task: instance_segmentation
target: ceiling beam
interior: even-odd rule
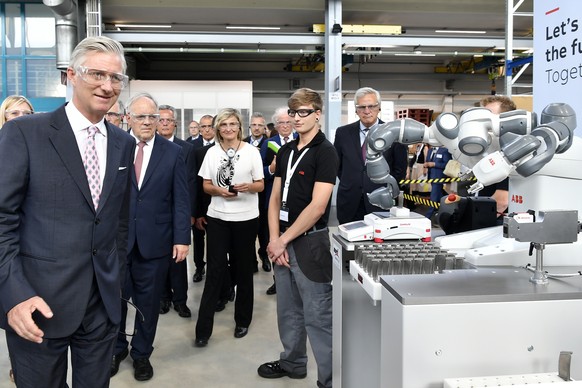
[[[243,34],[221,33],[185,33],[147,32],[106,31],[102,34],[125,44],[140,45],[138,44],[159,45],[175,44],[180,45],[203,44],[214,44],[235,45],[239,44],[272,45],[323,46],[325,42],[323,35],[311,34]],[[342,37],[342,44],[351,47],[364,47],[412,46],[431,47],[469,47],[480,48],[505,47],[505,37],[463,37],[421,36],[375,36],[351,35]],[[533,49],[533,38],[514,38],[514,47],[521,49]]]

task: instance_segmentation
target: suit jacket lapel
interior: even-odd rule
[[[53,114],[51,125],[54,130],[49,136],[50,141],[67,169],[91,208],[94,208],[86,174],[75,136],[68,120],[63,106]]]
[[[142,189],[146,185],[149,179],[152,175],[156,167],[163,158],[166,149],[166,145],[164,139],[160,136],[156,134],[156,136],[150,159],[148,163],[144,179],[141,185]]]
[[[353,144],[354,148],[355,155],[357,155],[357,161],[358,159],[363,166],[364,162],[362,159],[362,149],[360,139],[360,121],[356,122],[354,126],[350,132],[350,142]]]
[[[107,122],[105,124],[107,128],[107,164],[99,204],[99,210],[103,208],[113,188],[120,164],[121,154],[120,139],[117,133],[112,128]],[[127,168],[131,168],[133,166],[124,166]]]

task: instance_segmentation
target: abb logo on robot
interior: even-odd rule
[[[522,204],[523,202],[523,197],[520,195],[512,195],[511,202],[513,203]]]

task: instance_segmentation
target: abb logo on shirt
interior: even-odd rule
[[[523,203],[523,197],[520,195],[512,195],[511,201],[512,203],[521,204]]]

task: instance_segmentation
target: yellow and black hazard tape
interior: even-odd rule
[[[464,181],[468,181],[477,180],[475,179],[477,178],[473,177],[467,179],[457,178],[452,178],[449,177],[445,178],[423,179],[410,180],[409,178],[408,180],[404,179],[398,182],[400,184],[398,185],[407,184],[430,183],[446,183]]]
[[[403,193],[404,200],[405,199],[406,199],[415,203],[431,207],[437,209],[440,207],[440,203],[432,201],[429,199],[423,197],[417,196],[415,196],[408,194]]]

